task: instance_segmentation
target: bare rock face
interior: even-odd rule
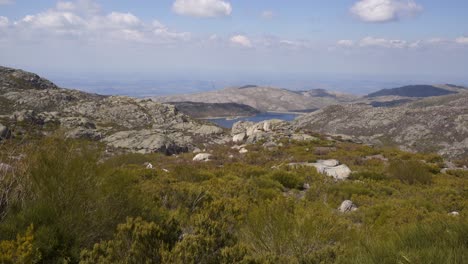
[[[296,129],[309,129],[324,134],[337,134],[348,136],[354,141],[375,145],[391,144],[400,146],[404,150],[412,151],[435,152],[447,158],[462,158],[468,156],[468,91],[460,91],[458,94],[427,98],[392,107],[375,107],[365,104],[351,104],[330,106],[315,112],[301,116],[293,122]]]
[[[243,142],[245,140],[246,136],[247,136],[245,132],[241,133],[240,133],[233,136],[233,141],[234,143]]]
[[[18,70],[0,67],[0,102],[6,102],[8,107],[3,107],[0,113],[4,116],[9,116],[9,122],[14,122],[19,125],[25,124],[25,129],[31,129],[30,125],[34,125],[34,130],[62,128],[66,130],[66,136],[70,138],[84,138],[92,140],[98,140],[106,143],[111,151],[115,149],[143,153],[160,152],[171,154],[194,149],[197,144],[214,144],[214,142],[223,142],[228,140],[222,128],[195,120],[178,111],[174,106],[157,103],[149,99],[139,99],[122,96],[104,96],[60,88],[48,81],[34,74]]]
[[[346,200],[342,202],[342,203],[338,209],[339,211],[343,213],[347,213],[352,212],[358,210],[358,207],[350,200]]]
[[[299,141],[303,141],[316,140],[316,138],[307,134],[301,133],[294,133],[294,130],[290,123],[283,120],[273,119],[256,123],[243,121],[240,121],[234,124],[231,133],[233,137],[233,141],[237,143],[245,141],[245,142],[250,144],[258,142],[264,140],[273,144],[275,140],[282,138],[288,138],[291,140]]]

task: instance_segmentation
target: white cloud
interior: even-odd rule
[[[130,13],[125,13],[113,12],[106,16],[106,18],[107,22],[111,25],[117,27],[137,27],[141,25],[142,25],[142,23],[140,19],[134,15]]]
[[[80,17],[70,12],[62,12],[52,10],[34,15],[26,15],[20,22],[16,23],[24,28],[41,29],[57,31],[62,32],[60,33],[74,31],[83,27],[86,23],[86,21]]]
[[[363,38],[359,43],[359,47],[374,47],[393,48],[404,48],[409,47],[408,42],[404,40],[390,40],[382,38],[366,37],[367,38]]]
[[[351,9],[351,12],[355,15],[361,20],[365,22],[369,22],[373,23],[394,21],[406,16],[412,16],[422,11],[422,6],[418,4],[413,0],[361,0],[355,3]]]
[[[184,15],[198,17],[215,17],[226,16],[230,15],[232,11],[232,7],[230,3],[225,1],[219,0],[176,0],[173,5],[173,11],[180,15]]]
[[[133,14],[129,13],[112,12],[108,14],[103,14],[98,5],[94,2],[90,0],[79,0],[71,2],[59,1],[55,8],[36,14],[28,15],[12,24],[10,37],[16,37],[22,39],[47,40],[53,37],[65,39],[71,39],[79,35],[80,41],[111,41],[115,40],[140,42],[149,43],[171,43],[175,41],[184,41],[190,39],[190,33],[173,31],[161,23],[157,21],[150,23],[146,23]]]
[[[343,47],[350,47],[354,46],[354,41],[352,40],[339,40],[338,42],[337,40],[337,45]]]
[[[2,5],[13,4],[14,2],[14,0],[0,0],[0,5]]]
[[[0,28],[9,26],[9,19],[6,17],[0,16]]]
[[[57,10],[66,11],[74,11],[76,9],[76,5],[72,2],[69,2],[59,1],[56,6]]]
[[[274,18],[275,14],[273,11],[269,10],[266,10],[261,13],[261,17],[264,19],[270,19]]]
[[[468,44],[468,37],[460,37],[456,39],[455,42],[459,44]]]
[[[251,48],[252,46],[252,44],[249,38],[243,35],[235,35],[230,38],[230,42],[236,45],[244,47]]]

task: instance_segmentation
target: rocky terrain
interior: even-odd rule
[[[161,102],[182,102],[187,101],[209,103],[235,103],[247,105],[264,112],[296,112],[310,112],[324,107],[330,105],[352,101],[359,97],[351,95],[334,92],[329,92],[325,90],[319,89],[307,91],[293,91],[270,87],[261,87],[253,85],[246,85],[248,86],[230,88],[214,91],[196,94],[186,95],[178,95],[162,97],[155,97],[154,100]]]
[[[222,129],[211,124],[197,121],[177,110],[174,106],[157,103],[149,99],[139,99],[117,96],[104,96],[60,88],[51,82],[35,74],[10,68],[0,67],[0,127],[1,137],[19,137],[33,134],[40,135],[47,134],[61,129],[67,137],[92,139],[106,143],[109,148],[114,150],[121,149],[144,153],[155,152],[162,152],[170,154],[193,149],[195,145],[222,142],[224,137]]]
[[[297,130],[306,128],[321,133],[343,135],[360,142],[379,145],[395,145],[411,151],[421,151],[436,152],[443,156],[452,158],[459,157],[466,157],[468,153],[468,92],[461,91],[457,94],[428,98],[405,103],[392,107],[376,107],[363,103],[330,106],[319,111],[302,116],[294,122],[294,126]]]
[[[169,102],[168,104],[174,105],[177,109],[183,113],[188,115],[194,118],[202,118],[223,117],[227,117],[252,116],[261,112],[253,107],[242,104],[232,103],[208,103],[186,102]]]

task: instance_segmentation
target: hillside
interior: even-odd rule
[[[270,87],[261,87],[253,85],[248,85],[238,88],[237,87],[196,94],[167,96],[165,97],[158,97],[152,98],[156,101],[163,102],[185,102],[183,101],[210,103],[234,103],[247,105],[264,112],[273,111],[283,112],[306,111],[311,111],[322,108],[326,106],[350,101],[356,99],[355,96],[338,93],[330,92],[323,90],[299,91],[293,91]]]
[[[400,146],[407,150],[436,152],[447,157],[466,157],[468,153],[468,92],[461,92],[457,94],[428,98],[411,102],[407,102],[393,107],[373,107],[367,104],[361,103],[327,107],[319,111],[302,116],[295,123],[296,128],[308,128],[321,133],[349,135],[360,141],[371,144]]]
[[[458,92],[456,91],[464,88],[459,88],[452,86],[444,87],[440,87],[429,85],[408,85],[410,86],[398,87],[400,88],[384,89],[370,94],[366,97],[392,96],[411,97],[419,97],[423,98],[425,97],[440,96],[453,94]]]
[[[9,128],[12,137],[20,139],[26,135],[42,136],[59,130],[64,132],[67,137],[92,139],[106,144],[110,151],[121,149],[144,153],[149,152],[162,152],[170,154],[193,149],[197,144],[210,143],[223,138],[223,130],[213,125],[195,120],[177,110],[174,106],[157,103],[147,99],[138,99],[120,96],[104,96],[60,88],[49,81],[34,74],[19,70],[0,67],[0,124]]]
[[[231,103],[208,103],[186,102],[168,102],[167,104],[173,105],[181,112],[194,118],[224,117],[228,117],[251,116],[260,113],[260,111],[252,107],[243,104]]]

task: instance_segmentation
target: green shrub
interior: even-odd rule
[[[15,264],[13,263],[25,264],[38,263],[40,260],[40,253],[34,245],[34,234],[33,225],[29,226],[24,235],[20,234],[17,235],[16,240],[8,241],[0,241],[0,263],[7,264]]]
[[[457,177],[461,178],[465,178],[468,179],[468,170],[456,169],[454,170],[449,170],[448,169],[447,174]]]
[[[389,229],[374,230],[370,233],[364,231],[358,235],[360,239],[351,241],[352,245],[347,253],[341,259],[340,263],[352,263],[369,264],[379,263],[383,264],[406,263],[444,264],[461,263],[465,263],[468,258],[468,225],[466,221],[452,221],[450,219],[428,223],[409,224],[400,226],[389,227]]]
[[[128,218],[126,223],[118,225],[117,230],[112,240],[102,242],[95,244],[91,250],[84,250],[81,252],[80,263],[85,264],[104,264],[123,263],[127,264],[152,263],[161,263],[164,255],[171,249],[179,237],[180,233],[176,222],[171,221],[162,227],[153,222],[147,222],[140,218]]]
[[[412,160],[395,160],[390,163],[389,168],[389,173],[391,177],[398,179],[402,182],[409,184],[414,184],[418,183],[423,184],[428,184],[432,182],[432,175],[425,164],[421,162]]]
[[[385,175],[386,174],[370,171],[364,171],[360,172],[352,173],[350,179],[365,180],[384,180],[389,178]]]
[[[320,205],[316,205],[306,208],[291,201],[283,199],[278,199],[271,202],[262,204],[255,208],[248,216],[245,227],[242,229],[241,236],[243,244],[247,246],[249,256],[258,261],[254,263],[333,263],[339,251],[339,244],[337,243],[341,234],[342,222],[329,210]]]
[[[292,189],[293,188],[301,188],[302,184],[304,183],[304,179],[296,174],[291,172],[281,171],[276,171],[271,174],[271,178],[276,181],[280,183],[286,188]]]

